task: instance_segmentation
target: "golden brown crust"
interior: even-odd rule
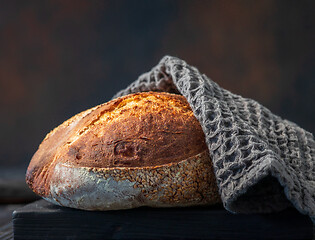
[[[140,167],[157,166],[173,162],[178,162],[207,150],[202,130],[198,121],[194,116],[189,104],[183,96],[166,93],[147,92],[128,95],[98,106],[76,115],[55,129],[46,137],[33,157],[27,171],[26,181],[35,192],[42,196],[49,196],[49,184],[53,168],[56,163],[64,162],[80,167],[104,168],[127,167]]]
[[[142,206],[159,207],[180,207],[202,205],[208,205],[218,203],[220,199],[212,166],[208,151],[203,152],[179,162],[171,163],[153,167],[128,167],[106,168],[96,168],[72,166],[66,163],[56,165],[53,179],[52,177],[50,192],[51,196],[45,199],[58,205],[88,210],[112,210],[133,208]]]

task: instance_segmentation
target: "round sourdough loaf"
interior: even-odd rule
[[[212,166],[205,140],[204,134],[188,103],[184,97],[180,95],[165,93],[148,92],[128,95],[97,106],[76,115],[63,123],[48,134],[31,160],[26,175],[26,182],[33,191],[47,200],[58,205],[89,210],[108,210],[132,208],[141,206],[164,207],[201,205],[217,203],[220,199]]]

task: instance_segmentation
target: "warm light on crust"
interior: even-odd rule
[[[215,203],[219,201],[219,197],[211,162],[201,127],[185,98],[180,95],[149,92],[128,95],[90,109],[76,115],[56,128],[48,134],[33,157],[27,171],[26,180],[32,190],[49,201],[65,206],[89,210],[105,210],[129,208],[141,206],[185,206]]]

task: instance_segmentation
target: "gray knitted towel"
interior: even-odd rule
[[[128,94],[143,91],[162,91],[182,94],[188,101],[193,111],[203,128],[213,164],[222,201],[226,209],[235,213],[246,213],[279,211],[293,204],[302,214],[308,214],[315,222],[315,144],[313,135],[293,123],[273,114],[265,107],[253,100],[236,95],[224,89],[184,61],[174,57],[166,56],[149,72],[142,75],[126,89],[116,94],[114,98]]]

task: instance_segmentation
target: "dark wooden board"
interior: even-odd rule
[[[142,208],[127,210],[99,212],[84,211],[56,206],[43,200],[40,200],[13,211],[13,220],[14,236],[16,240],[21,239],[118,239],[126,238],[131,239],[170,239],[174,238],[179,239],[312,239],[313,235],[313,226],[311,220],[306,216],[302,215],[292,208],[286,210],[278,213],[268,214],[253,214],[249,215],[229,213],[220,206],[209,207],[175,208],[162,209],[148,208]]]

